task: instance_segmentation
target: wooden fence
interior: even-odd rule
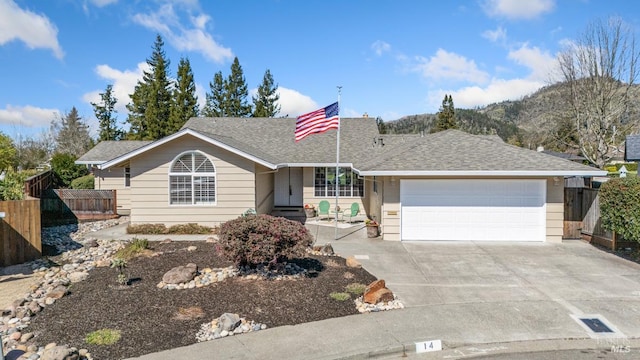
[[[29,261],[39,258],[42,254],[41,235],[40,199],[28,199],[30,200],[0,201],[0,212],[4,215],[0,220],[0,267],[23,263]]]
[[[117,212],[116,190],[95,190],[73,189],[51,189],[44,192],[41,202],[41,209],[43,226],[50,226],[68,223],[76,223],[80,221],[109,219],[118,217]]]
[[[593,243],[599,244],[615,250],[619,245],[630,245],[630,243],[625,241],[612,232],[603,228],[600,216],[599,190],[590,188],[565,188],[564,221],[564,239],[577,239],[581,238]]]
[[[47,170],[47,171],[30,177],[25,180],[24,185],[24,191],[26,195],[32,197],[41,198],[44,192],[49,189],[53,186],[53,174],[51,170]]]

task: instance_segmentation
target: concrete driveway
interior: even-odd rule
[[[612,339],[624,339],[640,337],[640,265],[599,250],[582,241],[567,241],[561,244],[537,243],[472,242],[390,242],[367,238],[355,232],[338,240],[329,241],[341,256],[355,256],[373,275],[383,279],[418,319],[425,322],[425,329],[433,329],[434,337],[446,333],[450,341],[464,343],[479,343],[571,338]],[[597,326],[594,331],[580,318],[597,319]],[[603,329],[600,325],[606,325],[613,332],[596,332]]]

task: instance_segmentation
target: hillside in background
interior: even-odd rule
[[[563,92],[567,89],[562,82],[541,89],[530,95],[524,97],[520,100],[502,102],[475,109],[456,109],[455,114],[460,129],[473,134],[498,134],[505,142],[524,147],[534,149],[538,146],[543,146],[549,150],[562,151],[572,151],[566,146],[558,142],[554,134],[562,120],[568,117],[562,114],[567,110],[568,106],[563,99]],[[420,133],[429,133],[436,118],[436,114],[420,114],[403,117],[397,120],[385,122],[387,132],[393,134]],[[640,86],[636,86],[632,96],[639,101],[632,101],[633,106],[629,113],[627,121],[638,123],[636,129],[640,128]]]

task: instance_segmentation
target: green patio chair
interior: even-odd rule
[[[352,222],[353,218],[357,216],[358,215],[360,210],[359,208],[359,204],[354,202],[351,206],[350,211],[345,211],[343,214],[343,218],[348,218],[347,222]]]
[[[318,207],[317,217],[321,219],[323,215],[327,215],[326,216],[328,220],[330,218],[330,214],[329,212],[330,208],[330,204],[329,201],[325,200],[321,200]]]

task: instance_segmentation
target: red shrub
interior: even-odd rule
[[[225,222],[220,226],[219,235],[219,250],[222,255],[239,266],[247,265],[252,266],[267,263],[271,265],[290,259],[305,256],[307,248],[311,246],[313,239],[305,226],[298,222],[279,217],[275,217],[268,215],[249,215]]]

